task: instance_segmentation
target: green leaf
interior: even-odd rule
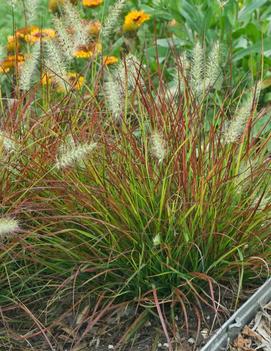
[[[271,42],[270,38],[265,38],[263,42],[258,42],[255,44],[246,49],[242,50],[240,50],[233,55],[233,61],[235,62],[240,60],[245,57],[250,55],[251,54],[263,54],[264,56],[271,57]]]
[[[178,47],[182,46],[186,44],[186,41],[176,38],[162,38],[157,40],[157,45],[163,47],[167,48],[174,47],[172,46]]]
[[[267,1],[268,0],[253,0],[252,2],[241,10],[238,17],[239,20],[242,21],[246,20],[254,11],[264,5]]]

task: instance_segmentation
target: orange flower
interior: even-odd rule
[[[34,25],[26,27],[20,29],[15,32],[15,36],[20,39],[24,39],[26,35],[30,34],[32,31],[36,30],[40,30],[39,27],[38,27]]]
[[[150,15],[145,13],[144,11],[140,11],[134,10],[132,11],[126,15],[125,20],[123,26],[123,31],[126,32],[131,31],[135,31],[146,21],[150,19]]]
[[[10,69],[9,68],[5,68],[1,66],[1,62],[0,65],[0,74],[7,73],[8,73]]]
[[[35,29],[30,32],[30,34],[25,35],[24,39],[25,39],[26,42],[33,44],[40,40],[45,41],[45,40],[49,40],[55,37],[56,35],[56,34],[55,30],[51,29]]]
[[[103,2],[103,0],[82,0],[82,2],[83,6],[90,7],[96,7],[102,4]]]
[[[91,44],[78,47],[78,49],[74,52],[74,56],[77,58],[90,58],[98,54],[102,51],[102,46],[100,42],[92,42]]]
[[[59,7],[60,7],[64,4],[64,0],[49,0],[48,3],[48,7],[50,11],[54,12],[58,11]],[[76,4],[77,2],[77,0],[71,0],[69,1],[73,4]]]
[[[5,71],[10,69],[16,67],[16,65],[19,65],[24,62],[24,56],[19,54],[20,55],[11,55],[7,56],[4,60],[0,61],[0,66],[1,70]]]
[[[109,65],[116,64],[118,62],[118,58],[115,56],[104,56],[103,59],[103,64],[105,65]]]

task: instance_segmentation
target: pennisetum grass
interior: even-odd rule
[[[51,294],[47,307],[49,311],[63,300],[74,309],[85,302],[92,309],[94,318],[78,327],[93,325],[115,308],[132,303],[157,310],[160,321],[163,317],[161,304],[171,304],[173,311],[181,300],[182,314],[187,315],[186,310],[193,302],[199,318],[200,304],[208,305],[216,313],[221,310],[220,289],[231,291],[233,299],[238,299],[242,284],[248,285],[251,280],[261,281],[269,274],[271,254],[270,243],[270,166],[267,144],[271,137],[263,132],[257,143],[252,140],[251,131],[256,120],[263,116],[257,113],[258,90],[247,94],[247,100],[242,101],[228,125],[227,119],[232,103],[231,97],[212,95],[212,106],[203,95],[205,87],[197,85],[198,80],[205,76],[209,85],[214,85],[220,72],[219,67],[212,63],[218,61],[218,46],[213,47],[207,66],[202,62],[203,50],[199,43],[194,50],[190,76],[185,83],[186,93],[179,96],[177,108],[173,109],[166,94],[167,84],[159,72],[155,77],[148,67],[144,68],[134,56],[130,55],[105,77],[105,84],[99,71],[93,79],[93,95],[85,97],[69,94],[48,107],[29,111],[27,122],[24,113],[19,113],[15,122],[16,111],[10,111],[5,121],[5,130],[11,130],[15,140],[20,135],[25,150],[16,161],[21,172],[11,182],[7,172],[1,173],[0,180],[3,191],[0,208],[1,216],[6,213],[19,214],[29,235],[18,243],[8,243],[8,250],[1,252],[2,261],[0,275],[3,288],[0,298],[1,307],[17,300],[26,302],[15,305],[26,311],[25,304],[32,304]],[[53,68],[61,83],[66,74],[65,62],[54,40],[45,44],[48,66]],[[2,220],[2,235],[16,232],[19,223],[11,218]],[[6,135],[0,135],[0,147],[10,148]],[[39,330],[47,330],[33,316],[28,312],[38,325]],[[44,323],[53,322],[53,315],[48,320],[43,311]],[[36,95],[27,97],[26,104],[31,104]],[[72,134],[76,142],[66,142]],[[166,334],[167,323],[163,320],[163,329]],[[79,339],[74,335],[74,345]],[[115,123],[122,117],[122,123]]]

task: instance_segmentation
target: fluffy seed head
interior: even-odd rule
[[[203,90],[203,86],[202,81],[203,81],[204,61],[204,52],[202,47],[200,43],[198,41],[193,49],[192,56],[191,79],[192,86],[197,97],[201,96]]]
[[[73,143],[72,143],[68,145],[62,145],[59,150],[59,154],[55,165],[57,169],[63,169],[74,164],[84,160],[96,146],[98,144],[94,143],[88,143],[77,145]]]
[[[55,80],[57,81],[61,88],[66,89],[67,89],[67,85],[68,84],[64,83],[68,81],[68,76],[67,74],[65,61],[63,57],[62,56],[61,52],[55,42],[51,41],[47,41],[46,44],[46,55],[45,64],[47,69],[48,69],[55,74]]]
[[[38,8],[39,0],[24,0],[25,11],[24,12],[26,17],[27,23],[28,25],[32,23],[36,19],[37,13]]]
[[[213,47],[208,58],[208,60],[206,64],[205,73],[205,88],[213,88],[211,87],[218,88],[221,84],[221,78],[220,55],[220,47],[219,42],[216,42]]]
[[[161,244],[161,240],[160,233],[158,233],[153,239],[153,245],[156,246],[160,245]]]
[[[151,150],[153,155],[158,161],[160,163],[163,161],[166,155],[166,145],[165,141],[162,136],[159,132],[156,131],[152,133],[151,138]]]
[[[120,62],[113,74],[114,74],[119,83],[122,88],[123,92],[125,92],[127,88],[129,91],[133,91],[139,83],[142,87],[144,83],[140,75],[140,63],[134,55],[130,54],[126,56],[124,60]]]
[[[35,43],[28,58],[26,58],[20,70],[20,75],[19,84],[20,88],[24,91],[28,91],[30,89],[31,85],[31,81],[40,57],[40,43]]]
[[[121,111],[122,113],[124,103],[123,98],[123,96],[119,82],[115,80],[115,77],[109,73],[107,81],[104,86],[105,94],[106,99],[109,110],[111,111],[114,118],[114,119],[119,120],[121,116]]]
[[[108,16],[106,17],[101,33],[102,37],[105,38],[110,37],[110,36],[113,32],[115,28],[119,18],[122,12],[126,2],[126,0],[117,0],[115,4],[109,8]]]
[[[19,230],[19,225],[18,221],[12,218],[6,217],[7,218],[4,217],[0,218],[0,239],[3,239],[8,238],[14,234]]]
[[[74,31],[73,40],[74,38],[74,46],[77,47],[81,45],[86,45],[88,42],[89,37],[88,30],[87,26],[83,26],[81,17],[75,6],[72,5],[69,1],[65,1],[64,4],[64,10],[66,23],[67,25],[72,27]]]
[[[54,22],[54,26],[56,30],[57,34],[57,39],[60,46],[62,50],[61,50],[63,54],[67,60],[71,60],[73,57],[73,52],[75,49],[74,41],[71,35],[67,32],[66,27],[66,26],[63,20],[57,17],[54,17],[53,22]]]
[[[16,145],[15,144],[12,140],[5,132],[0,130],[0,151],[2,147],[6,152],[11,152],[15,150],[16,149]]]
[[[246,99],[236,111],[234,116],[232,120],[226,128],[226,129],[224,137],[226,143],[233,143],[237,141],[243,133],[249,117],[250,116],[253,109],[256,108],[261,88],[261,83],[259,83],[253,93],[250,93]]]

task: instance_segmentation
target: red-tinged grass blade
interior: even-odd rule
[[[153,291],[154,303],[156,307],[159,317],[163,330],[164,333],[167,340],[169,346],[169,350],[172,351],[173,351],[172,343],[171,342],[167,329],[165,321],[161,310],[157,294],[157,292],[156,288],[153,288]]]
[[[43,326],[40,322],[28,308],[28,307],[23,304],[20,301],[19,306],[33,321],[36,326],[37,326],[47,343],[50,348],[51,351],[54,351],[54,348],[49,339],[47,335],[48,331],[48,329]],[[22,339],[26,338],[27,340],[27,336],[25,337],[21,336]]]
[[[196,348],[198,337],[199,339],[201,325],[202,315],[202,311],[201,313],[196,305],[193,305],[193,308],[195,312],[195,314],[197,317],[197,331],[196,338],[193,350],[197,349]]]
[[[116,350],[120,348],[128,342],[142,327],[146,322],[148,319],[149,313],[147,309],[144,310],[144,311],[139,314],[133,322],[126,330],[124,334],[118,342],[116,346]]]
[[[187,310],[185,306],[185,303],[189,303],[188,299],[179,289],[175,289],[174,293],[176,294],[178,302],[180,303],[182,312],[183,312],[185,325],[186,333],[188,337],[189,334],[189,324]]]

